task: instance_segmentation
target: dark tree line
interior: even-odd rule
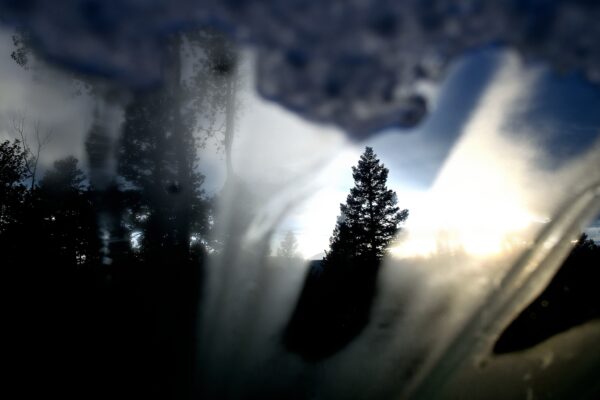
[[[227,150],[233,139],[233,116],[234,88],[228,83],[236,66],[235,51],[221,36],[207,32],[172,37],[165,48],[169,56],[163,68],[164,81],[162,85],[133,93],[125,109],[121,137],[116,141],[106,132],[105,115],[97,111],[86,142],[89,177],[84,174],[78,161],[72,157],[57,160],[39,180],[30,173],[31,152],[24,140],[0,142],[0,250],[10,286],[11,310],[7,323],[14,346],[15,371],[28,395],[59,393],[66,398],[191,398],[194,380],[196,328],[204,262],[210,236],[212,203],[202,188],[204,176],[199,172],[197,150],[212,135],[223,135],[222,144]],[[181,76],[185,52],[197,52],[190,77]],[[92,84],[89,93],[108,102],[114,93]],[[116,164],[116,176],[104,175],[113,159]],[[20,54],[30,54],[26,41],[20,41]],[[19,56],[14,60],[27,67],[28,58]],[[213,127],[222,123],[222,132]]]
[[[47,393],[60,392],[69,397],[95,398],[109,396],[111,390],[130,390],[129,396],[185,397],[191,388],[194,357],[195,325],[203,262],[202,251],[196,249],[206,236],[207,209],[201,187],[202,177],[194,168],[192,158],[182,158],[169,140],[177,135],[165,134],[171,128],[161,119],[161,114],[147,115],[134,108],[138,103],[127,110],[126,133],[121,148],[129,146],[120,158],[120,185],[115,184],[102,191],[94,189],[73,156],[58,160],[47,170],[38,184],[30,185],[31,177],[26,167],[27,155],[20,140],[0,143],[0,248],[3,268],[8,274],[12,313],[7,323],[14,336],[16,358],[22,361],[20,377],[42,382]],[[101,210],[109,210],[119,234],[100,229]],[[134,124],[141,136],[137,143],[125,143]],[[138,245],[131,239],[135,234],[142,238]],[[177,168],[185,168],[184,181]],[[147,151],[154,145],[158,146],[151,155]],[[88,141],[89,150],[97,145]],[[193,233],[199,240],[192,242]]]
[[[5,141],[0,146],[0,169],[2,173],[2,223],[0,229],[0,248],[6,285],[7,309],[3,321],[11,345],[8,359],[25,395],[34,395],[43,385],[49,393],[62,389],[66,392],[92,381],[81,373],[79,367],[90,367],[86,357],[93,358],[97,364],[101,360],[99,351],[106,342],[103,333],[109,326],[106,320],[99,324],[101,312],[106,306],[103,302],[107,292],[99,271],[100,247],[91,192],[85,183],[85,178],[75,159],[71,157],[56,161],[37,186],[29,186],[26,164],[27,158],[22,143]],[[69,374],[75,379],[70,385],[66,385],[62,374]],[[27,385],[32,379],[42,386]]]
[[[5,260],[27,264],[31,267],[36,266],[32,261],[40,256],[48,263],[54,264],[55,268],[72,269],[80,266],[96,264],[99,260],[99,240],[97,232],[90,188],[85,185],[85,176],[78,166],[78,161],[72,157],[57,160],[38,185],[30,186],[25,184],[31,177],[26,165],[27,161],[26,151],[19,140],[3,142],[0,146],[0,168],[2,172],[2,212],[0,230],[0,242]]]

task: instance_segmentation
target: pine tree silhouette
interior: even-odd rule
[[[379,261],[383,256],[387,246],[398,230],[398,225],[408,217],[408,209],[400,210],[398,206],[395,192],[387,188],[386,183],[389,170],[377,158],[371,147],[366,147],[356,167],[352,167],[355,184],[347,198],[346,203],[340,205],[341,213],[330,241],[330,251],[326,253],[326,263],[341,259],[358,258],[368,261]]]

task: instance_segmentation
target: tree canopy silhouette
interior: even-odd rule
[[[27,178],[26,165],[25,166],[26,155],[19,141],[15,139],[12,143],[8,140],[0,143],[0,235],[12,224],[16,222],[20,210],[25,196],[25,188],[23,181]]]
[[[397,232],[399,224],[408,218],[408,209],[400,210],[397,204],[397,198],[395,192],[387,188],[386,184],[389,171],[377,158],[371,147],[366,147],[365,151],[361,156],[357,166],[352,168],[355,185],[350,191],[345,204],[340,205],[341,214],[330,241],[330,249],[326,254],[326,262],[337,259],[360,258],[365,260],[376,261],[380,260],[383,256],[389,243]]]
[[[86,177],[82,170],[78,169],[78,160],[70,156],[54,162],[53,168],[47,171],[40,183],[39,192],[39,203],[36,208],[41,212],[39,231],[44,234],[48,253],[53,253],[54,260],[64,266],[91,265],[95,264],[99,258],[100,241],[97,234],[96,218],[88,187],[85,183]]]

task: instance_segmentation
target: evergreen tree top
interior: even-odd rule
[[[355,185],[350,191],[345,204],[340,204],[341,213],[330,241],[330,251],[326,253],[326,260],[356,258],[374,260],[380,260],[385,253],[387,247],[399,229],[399,224],[408,218],[408,209],[401,210],[397,205],[397,198],[395,192],[387,188],[386,184],[389,171],[379,160],[371,147],[366,147],[356,166],[351,167]]]

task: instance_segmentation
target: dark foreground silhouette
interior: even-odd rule
[[[298,302],[284,333],[284,344],[288,350],[299,354],[308,361],[316,361],[331,356],[351,342],[363,329],[368,324],[370,311],[375,292],[377,274],[379,267],[377,262],[368,263],[357,260],[348,260],[343,263],[325,263],[321,261],[315,261],[311,264]]]
[[[3,319],[4,332],[8,333],[9,355],[5,360],[10,367],[11,384],[15,384],[23,398],[39,398],[56,395],[64,399],[106,399],[111,398],[181,399],[192,398],[194,374],[196,331],[196,318],[202,267],[200,262],[161,258],[151,262],[140,262],[132,259],[118,261],[111,266],[90,266],[85,269],[74,270],[52,262],[45,253],[27,256],[27,264],[2,264],[12,270],[5,282],[10,286],[7,306],[8,312]]]
[[[494,346],[494,353],[499,354],[512,352],[529,348],[559,333],[596,318],[600,318],[600,294],[598,290],[598,283],[600,279],[600,246],[595,245],[593,241],[583,235],[548,286],[505,330]]]

